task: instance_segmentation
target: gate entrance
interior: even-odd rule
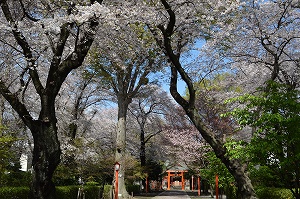
[[[179,165],[171,168],[166,171],[168,175],[165,178],[166,181],[167,179],[167,190],[170,190],[171,188],[171,186],[175,188],[176,187],[181,187],[181,190],[185,190],[185,182],[184,173],[187,172],[187,169]]]

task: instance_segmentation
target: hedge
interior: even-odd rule
[[[292,193],[289,189],[282,188],[266,187],[260,187],[255,189],[256,193],[259,199],[267,199],[271,198],[278,199],[293,199],[294,197]]]
[[[126,185],[126,189],[129,194],[134,194],[135,195],[140,193],[140,185]]]
[[[0,187],[0,198],[3,199],[28,199],[29,192],[29,188],[27,187]]]
[[[0,187],[0,198],[3,199],[29,199],[29,191],[30,191],[28,187]],[[77,198],[78,190],[78,188],[81,186],[77,186],[73,185],[75,186],[57,186],[56,189],[57,194],[57,198],[62,199],[73,199]],[[84,189],[85,199],[98,199],[99,191],[100,187],[98,186],[84,186],[83,189]],[[105,198],[109,198],[110,185],[105,185],[103,194]]]

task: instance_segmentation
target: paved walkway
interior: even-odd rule
[[[152,198],[153,199],[190,199],[190,198],[187,194],[187,193],[183,191],[179,191],[174,190],[170,191],[167,191],[163,192],[160,194]]]
[[[191,199],[191,197],[184,191],[172,190],[171,191],[167,191],[163,192],[156,196],[151,198],[152,199]],[[211,199],[213,198],[209,195],[205,196],[197,196],[196,197],[196,192],[193,192],[195,193],[191,195],[195,195],[195,196],[192,196],[192,198],[203,199]],[[224,197],[219,197],[219,199],[226,199],[226,196],[222,196]],[[214,196],[214,199],[217,197],[215,196]]]

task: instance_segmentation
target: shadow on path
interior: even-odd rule
[[[153,199],[190,199],[190,198],[185,191],[171,190],[169,191],[165,191],[154,197]]]
[[[186,195],[188,194],[184,191],[171,190],[169,191],[165,191],[159,194],[159,196],[173,196],[180,195],[178,196],[182,195]]]
[[[204,195],[198,196],[198,193],[196,192],[189,191],[173,190],[169,190],[167,191],[159,192],[155,192],[139,194],[133,198],[140,199],[210,199],[217,198],[214,196],[213,198],[209,195]],[[226,196],[222,196],[224,197],[219,197],[219,199],[226,199]]]

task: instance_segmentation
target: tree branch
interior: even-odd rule
[[[157,131],[157,132],[150,135],[145,139],[145,143],[146,143],[153,137],[158,134],[162,132],[162,130],[161,130]]]
[[[23,50],[23,54],[27,62],[27,67],[29,70],[29,74],[31,75],[33,82],[38,94],[41,95],[43,90],[43,87],[38,77],[38,74],[35,68],[35,60],[33,57],[33,55],[29,45],[26,39],[23,34],[19,31],[18,27],[12,16],[10,12],[9,7],[6,0],[3,0],[1,4],[1,8],[7,21],[11,24],[14,37],[16,40],[18,44],[22,49]]]
[[[20,117],[29,128],[32,127],[33,118],[32,118],[30,114],[27,110],[24,104],[19,101],[18,97],[9,91],[9,90],[4,83],[0,79],[0,92],[5,99],[10,103],[13,108],[18,114]]]
[[[35,18],[28,14],[28,12],[26,12],[26,10],[22,0],[19,0],[20,3],[23,11],[26,17],[32,21],[35,22],[39,21],[39,20]]]

